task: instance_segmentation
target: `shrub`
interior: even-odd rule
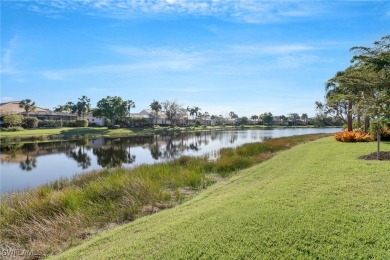
[[[14,115],[12,114],[10,115],[5,115],[3,121],[5,126],[8,127],[17,127],[22,125],[23,121],[23,116],[18,115]]]
[[[360,131],[343,131],[335,134],[335,138],[337,141],[346,142],[369,142],[374,140],[372,136],[368,133],[367,133]]]
[[[88,120],[84,119],[78,119],[80,120],[76,120],[76,127],[88,127]]]
[[[32,129],[33,128],[37,128],[38,126],[39,120],[35,117],[27,117],[23,119],[23,124],[22,124],[24,128]]]
[[[380,130],[379,128],[379,132],[381,140],[390,140],[390,130],[389,123],[385,122],[379,124]],[[375,140],[377,136],[377,128],[378,122],[371,122],[369,130],[370,134],[372,135]]]
[[[390,128],[386,129],[383,129],[381,133],[381,140],[390,140]]]
[[[7,128],[0,128],[0,131],[9,132],[23,131],[25,129],[22,127],[9,127]]]
[[[63,123],[62,125],[62,120],[44,120],[40,121],[38,125],[40,126],[38,127],[54,128],[62,127]]]

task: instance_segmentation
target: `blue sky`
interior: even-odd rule
[[[1,1],[1,102],[31,98],[39,107],[50,108],[71,101],[75,102],[83,95],[90,97],[93,108],[100,99],[109,96],[119,96],[136,102],[135,112],[148,108],[153,99],[161,101],[175,100],[184,106],[197,106],[210,113],[227,116],[231,110],[241,116],[249,116],[270,111],[275,115],[294,113],[314,115],[314,102],[323,100],[325,82],[338,71],[347,68],[352,54],[348,50],[354,46],[371,46],[373,42],[390,33],[390,1],[273,1],[239,0],[232,1],[214,0],[73,0],[39,0],[9,1]]]

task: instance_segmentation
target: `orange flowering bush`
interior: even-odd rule
[[[369,142],[374,140],[370,134],[362,131],[343,131],[335,134],[335,138],[337,141],[346,142]]]

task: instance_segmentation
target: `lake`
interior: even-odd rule
[[[334,133],[341,130],[337,128],[288,128],[286,129],[258,130],[204,131],[195,133],[184,133],[148,136],[134,136],[117,138],[109,137],[93,138],[78,140],[35,143],[22,143],[14,145],[5,145],[0,147],[1,175],[1,186],[0,194],[32,188],[63,178],[70,178],[75,175],[82,174],[94,170],[105,168],[122,166],[128,168],[143,164],[152,164],[174,159],[184,155],[193,156],[207,156],[210,160],[217,159],[220,148],[236,147],[246,143],[261,142],[270,138],[317,133]]]

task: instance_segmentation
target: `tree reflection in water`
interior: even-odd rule
[[[26,160],[22,162],[20,162],[20,168],[24,171],[30,171],[37,167],[36,162],[36,158],[34,157],[30,158],[29,154],[27,154]]]
[[[161,157],[162,153],[161,153],[159,144],[158,143],[158,136],[154,136],[154,142],[149,144],[149,148],[151,153],[152,158],[156,160],[157,160]]]
[[[21,154],[26,154],[28,158],[17,161],[23,171],[30,171],[37,167],[37,157],[50,154],[61,153],[66,154],[67,157],[77,162],[78,166],[84,170],[92,166],[94,156],[96,156],[97,164],[102,167],[117,167],[126,164],[132,164],[136,162],[136,155],[132,154],[131,147],[145,147],[149,149],[151,156],[154,160],[167,160],[174,159],[189,151],[200,152],[203,146],[207,146],[211,140],[223,140],[224,136],[228,135],[226,139],[230,143],[234,143],[237,139],[237,133],[233,132],[224,134],[216,131],[205,131],[193,133],[181,133],[161,135],[145,136],[134,136],[118,138],[104,138],[75,140],[54,142],[34,143],[25,143],[14,145],[9,145],[0,147],[0,152],[8,154],[12,160]]]
[[[132,138],[125,138],[121,139],[106,139],[101,147],[93,149],[93,154],[97,156],[97,161],[100,166],[109,168],[122,166],[123,163],[127,163],[131,164],[136,161],[136,156],[131,154],[131,144]]]
[[[84,151],[85,147],[83,146],[76,149],[78,151],[72,150],[67,153],[67,156],[73,159],[77,162],[79,167],[82,167],[82,169],[87,169],[90,165],[91,167],[91,159],[89,155]]]

